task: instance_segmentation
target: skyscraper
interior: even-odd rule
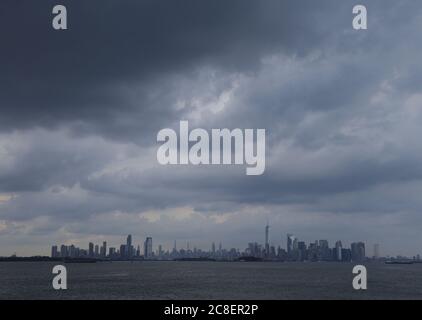
[[[330,250],[328,240],[319,240],[319,244],[318,248],[319,252],[319,260],[326,261],[332,260],[332,255],[330,252]]]
[[[289,255],[293,250],[293,245],[295,238],[293,234],[287,234],[287,254]]]
[[[352,261],[363,261],[365,258],[365,244],[362,242],[358,242],[356,243],[352,243],[351,246],[351,255]]]
[[[76,249],[74,245],[72,244],[69,248],[68,256],[72,257],[76,257]]]
[[[151,237],[147,237],[144,243],[144,258],[146,259],[150,259],[152,256],[152,239]]]
[[[61,257],[67,257],[68,255],[68,253],[67,246],[63,245],[61,245],[61,248],[60,253]]]
[[[335,245],[335,259],[338,261],[342,261],[342,243],[341,241],[337,241]]]
[[[305,242],[301,241],[297,243],[298,249],[298,260],[300,261],[304,261],[308,259],[307,254],[306,246]]]
[[[269,224],[267,220],[267,224],[265,228],[265,255],[268,256],[269,256]]]
[[[53,245],[55,246],[52,246],[51,253],[51,257],[54,258],[59,256],[58,252],[58,248],[57,245]]]
[[[120,244],[120,257],[123,258],[127,258],[127,250],[126,245],[122,244],[121,246]]]
[[[94,244],[91,242],[90,241],[89,246],[88,253],[89,257],[93,257],[94,255]]]
[[[343,248],[341,251],[342,261],[345,261],[350,262],[352,258],[351,249],[349,249]]]
[[[106,241],[104,241],[100,251],[100,255],[103,257],[106,257],[107,249],[107,245]]]
[[[132,258],[133,254],[132,240],[132,236],[130,234],[127,236],[126,251],[126,255],[128,258]]]
[[[373,257],[374,259],[378,259],[379,257],[379,244],[374,244],[374,253]]]

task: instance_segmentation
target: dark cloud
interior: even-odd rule
[[[119,123],[120,117],[134,116],[142,127],[170,112],[169,103],[165,98],[167,77],[174,73],[189,73],[201,64],[219,67],[229,71],[253,71],[258,67],[261,55],[281,51],[304,55],[324,37],[315,27],[314,14],[322,9],[313,1],[303,1],[299,4],[281,1],[270,1],[265,4],[255,1],[136,1],[80,1],[64,2],[68,9],[70,29],[63,32],[54,31],[51,26],[51,9],[57,2],[7,1],[2,3],[3,15],[0,27],[2,39],[0,58],[4,63],[0,79],[3,89],[0,98],[2,109],[1,130],[37,126],[56,127],[64,122],[75,121],[87,122],[98,130],[111,135],[120,129],[126,131],[136,125],[128,121],[124,126]],[[151,90],[160,95],[158,105],[156,97],[151,96]]]
[[[269,217],[276,231],[302,233],[307,240],[317,237],[360,239],[385,243],[395,253],[404,247],[413,254],[418,239],[414,228],[420,223],[419,211],[422,206],[418,194],[422,175],[420,137],[421,105],[420,70],[422,5],[414,1],[365,1],[369,14],[369,30],[360,33],[351,28],[353,1],[165,1],[64,1],[69,13],[69,31],[54,31],[51,26],[53,1],[6,1],[0,3],[1,70],[0,78],[0,236],[8,248],[30,242],[38,248],[50,245],[48,235],[59,241],[79,241],[134,232],[149,233],[168,242],[177,237],[185,237],[202,244],[230,233],[229,242],[237,245],[260,237],[259,223]],[[265,128],[267,132],[267,157],[265,174],[257,177],[245,176],[245,167],[161,167],[156,162],[156,133],[164,127],[176,128],[181,119],[188,119],[192,128]],[[408,235],[395,244],[389,236],[405,230]]]

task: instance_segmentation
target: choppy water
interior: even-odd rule
[[[352,264],[334,263],[258,263],[212,262],[120,262],[88,264],[67,264],[68,276],[68,291],[57,291],[52,288],[52,267],[58,263],[42,262],[0,262],[0,299],[7,299],[422,299],[422,264],[406,265],[387,265],[379,263],[366,263],[368,271],[368,291],[355,291],[352,287]]]

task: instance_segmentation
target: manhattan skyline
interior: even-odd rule
[[[376,239],[370,240],[362,238],[346,238],[340,234],[335,239],[331,236],[316,232],[312,232],[313,236],[307,234],[293,233],[282,229],[283,231],[278,230],[277,225],[267,224],[261,228],[262,234],[250,239],[249,234],[259,234],[256,225],[245,233],[244,241],[234,242],[229,235],[224,235],[216,236],[210,240],[207,232],[207,239],[190,237],[185,234],[179,234],[175,239],[163,239],[159,232],[150,233],[136,232],[136,228],[134,228],[135,232],[132,232],[133,242],[142,246],[145,237],[154,236],[155,241],[159,243],[164,251],[172,251],[175,241],[179,248],[186,249],[189,245],[191,249],[196,248],[205,252],[210,249],[212,243],[217,244],[224,243],[224,248],[234,249],[243,251],[248,243],[261,243],[264,251],[267,238],[269,246],[287,248],[287,242],[286,237],[290,234],[300,235],[300,240],[310,244],[316,240],[324,239],[334,245],[336,241],[340,240],[346,248],[360,239],[367,244],[370,253],[372,252],[375,245],[380,246],[380,242]],[[118,250],[121,243],[122,234],[111,233],[113,234],[101,235],[85,239],[58,239],[51,241],[49,245],[41,247],[37,250],[20,250],[19,247],[12,248],[12,250],[6,251],[0,246],[0,256],[8,256],[15,255],[29,256],[40,255],[49,256],[51,253],[51,243],[64,244],[68,246],[72,245],[83,248],[87,247],[87,243],[95,243],[101,245],[103,241],[107,241],[107,245]],[[419,255],[419,251],[409,253],[405,248],[390,253],[385,247],[385,243],[381,243],[381,252],[383,257],[391,257],[402,256],[411,257]]]
[[[273,260],[292,261],[301,261],[305,260],[316,261],[350,261],[356,255],[354,245],[363,246],[363,253],[357,253],[363,258],[382,258],[399,257],[419,259],[420,253],[409,256],[400,254],[392,255],[380,251],[380,243],[374,243],[371,250],[364,241],[353,241],[348,243],[341,239],[331,242],[325,238],[307,242],[291,233],[286,233],[284,241],[271,241],[270,228],[268,220],[264,229],[263,242],[257,241],[249,241],[246,246],[240,247],[223,246],[222,239],[209,243],[207,247],[199,247],[194,243],[181,239],[174,239],[172,246],[164,245],[160,242],[153,245],[152,236],[147,236],[144,241],[137,242],[139,236],[134,240],[133,234],[128,235],[125,243],[110,243],[105,237],[99,243],[89,242],[87,247],[81,246],[81,242],[55,244],[50,247],[50,257],[97,258],[108,258],[116,260],[137,258],[167,260],[190,257],[201,258],[230,258],[230,260],[244,256],[250,256]],[[31,256],[47,256],[47,254],[36,253]],[[349,252],[343,252],[343,260],[342,253],[337,250],[352,250]],[[15,250],[12,256],[19,256]],[[47,248],[42,251],[46,252]]]

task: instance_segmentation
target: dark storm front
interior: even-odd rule
[[[305,263],[251,262],[247,263],[223,262],[155,261],[129,262],[128,261],[90,264],[68,264],[68,290],[53,290],[51,284],[53,262],[0,262],[0,298],[5,299],[182,299],[361,299],[420,299],[422,295],[422,264],[400,265],[389,265],[376,262],[366,263],[368,271],[368,290],[354,290],[351,285],[352,277],[352,264],[331,262]]]

